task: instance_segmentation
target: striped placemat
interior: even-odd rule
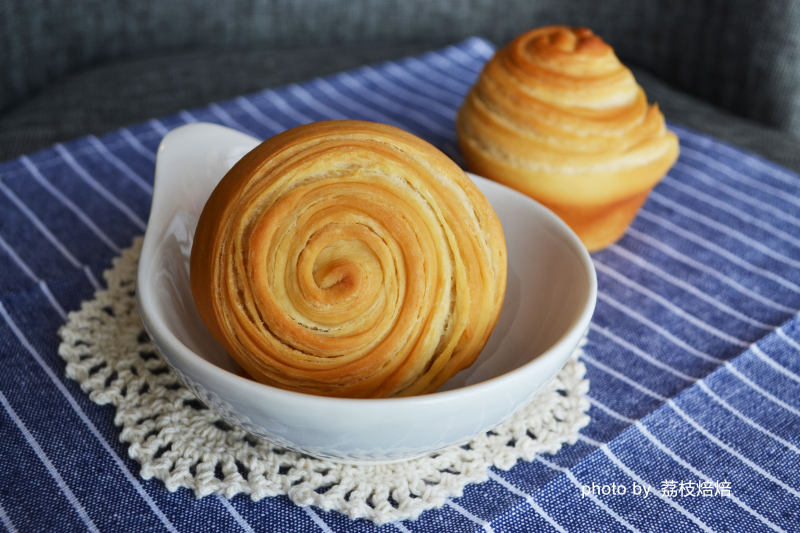
[[[171,493],[158,481],[140,479],[137,465],[119,442],[112,408],[96,406],[64,373],[57,332],[65,317],[104,283],[101,276],[113,258],[144,230],[150,203],[156,147],[166,131],[194,120],[217,122],[263,138],[299,124],[322,119],[353,118],[388,122],[426,138],[460,163],[452,121],[459,104],[494,48],[485,40],[473,39],[441,50],[250,95],[134,125],[99,138],[89,136],[0,164],[0,351],[5,368],[0,373],[0,522],[8,531],[436,531],[759,530],[798,531],[800,495],[800,177],[772,163],[673,124],[682,144],[680,160],[653,192],[622,241],[592,255],[598,272],[599,298],[583,359],[591,382],[592,419],[577,444],[506,471],[492,471],[488,482],[469,486],[463,495],[413,521],[377,526],[311,507],[299,508],[282,496],[253,502],[243,496],[195,498],[187,489]]]

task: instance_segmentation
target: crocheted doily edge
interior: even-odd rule
[[[171,492],[186,487],[199,497],[217,493],[228,498],[247,493],[253,501],[284,494],[295,504],[340,512],[354,519],[367,519],[377,524],[415,519],[424,511],[441,507],[449,498],[460,497],[467,485],[487,481],[490,467],[508,471],[520,461],[531,461],[537,453],[554,453],[566,444],[575,444],[580,429],[589,424],[586,369],[578,359],[585,343],[585,338],[560,373],[527,405],[491,431],[478,435],[465,445],[455,446],[425,457],[397,463],[366,465],[347,464],[312,457],[266,442],[224,422],[219,415],[199,404],[194,394],[183,384],[144,335],[135,300],[135,278],[142,238],[135,239],[133,245],[121,253],[103,275],[108,285],[70,314],[60,330],[59,354],[66,362],[66,375],[77,382],[94,403],[116,407],[115,424],[121,428],[120,441],[128,445],[128,455],[140,464],[143,479],[159,478]]]

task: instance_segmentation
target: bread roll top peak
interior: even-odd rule
[[[661,178],[678,156],[678,138],[666,128],[663,115],[655,103],[651,105],[630,70],[619,60],[611,47],[589,29],[563,26],[546,26],[523,33],[497,52],[487,63],[477,81],[466,96],[457,116],[459,143],[470,170],[520,190],[556,211],[583,237],[594,223],[600,224],[603,217],[585,215],[589,210],[607,210],[627,202],[629,215],[613,218],[617,229],[597,238],[583,239],[591,249],[602,247],[622,231],[650,190]],[[580,225],[571,215],[582,209]]]

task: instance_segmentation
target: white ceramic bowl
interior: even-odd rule
[[[208,196],[227,170],[259,141],[234,130],[211,124],[192,124],[175,129],[163,139],[158,152],[152,208],[138,268],[137,294],[141,319],[155,346],[198,397],[227,420],[275,443],[315,456],[353,462],[390,461],[414,457],[465,441],[505,420],[561,369],[587,329],[596,302],[596,278],[592,262],[578,238],[559,218],[531,199],[504,186],[476,176],[470,176],[494,206],[504,228],[509,258],[507,293],[501,316],[490,340],[474,365],[450,379],[437,393],[405,398],[377,399],[340,399],[292,392],[257,383],[242,376],[236,364],[210,335],[195,310],[189,283],[189,256],[196,222]]]

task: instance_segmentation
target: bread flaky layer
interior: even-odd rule
[[[559,213],[584,241],[589,228],[577,214],[629,205],[628,199],[641,196],[659,181],[678,157],[678,138],[665,127],[664,118],[657,105],[648,105],[646,97],[629,70],[619,61],[610,47],[588,29],[551,26],[532,30],[519,36],[490,59],[459,110],[456,127],[460,146],[470,170],[515,188],[548,205],[564,206]],[[609,223],[626,217],[599,217],[595,223]],[[592,235],[622,233],[594,227]],[[607,245],[601,243],[593,236],[593,249]]]
[[[489,203],[459,167],[430,144],[395,127],[361,121],[331,121],[314,123],[290,130],[262,143],[237,163],[214,190],[199,219],[191,256],[191,286],[198,311],[214,336],[251,377],[266,384],[309,393],[349,397],[378,397],[432,392],[451,376],[472,363],[482,349],[499,316],[505,291],[506,248],[501,226]]]

